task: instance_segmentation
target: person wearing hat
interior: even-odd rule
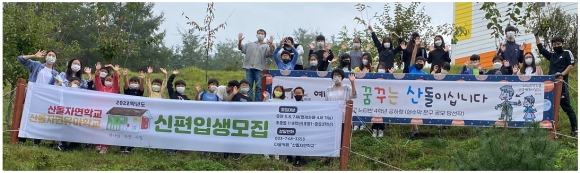
[[[277,65],[279,70],[294,70],[294,68],[296,64],[296,62],[299,58],[299,53],[294,47],[293,43],[289,40],[286,37],[285,39],[281,41],[279,46],[274,50],[274,59]],[[291,49],[293,56],[293,58],[290,57],[291,52],[284,50],[282,52],[280,57],[278,56],[278,52],[283,48],[280,48],[286,46],[284,45],[288,45]]]

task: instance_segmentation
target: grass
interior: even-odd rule
[[[109,147],[109,154],[103,155],[97,153],[92,149],[86,148],[65,152],[56,151],[45,142],[38,148],[33,147],[30,140],[26,144],[8,145],[9,133],[5,132],[3,136],[3,170],[91,170],[97,171],[114,170],[132,170],[136,171],[153,170],[194,170],[217,171],[240,170],[264,170],[268,171],[293,170],[322,171],[339,169],[339,158],[329,163],[319,163],[319,158],[307,157],[307,163],[302,167],[297,168],[288,163],[271,159],[265,161],[261,155],[244,155],[241,161],[225,160],[216,155],[210,156],[203,156],[197,152],[181,152],[175,155],[167,155],[158,151],[152,152],[146,152],[142,149],[136,149],[132,154],[120,154],[118,147]],[[451,127],[446,130],[440,130],[431,126],[421,127],[422,136],[415,140],[408,140],[407,138],[410,127],[406,125],[388,125],[384,138],[376,139],[371,137],[368,131],[355,131],[353,135],[351,149],[356,152],[405,170],[429,170],[452,171],[459,170],[456,157],[452,151],[459,149],[470,151],[477,148],[482,140],[477,134],[479,129],[468,127]],[[557,141],[562,145],[558,150],[556,163],[553,170],[578,170],[578,147],[577,140],[561,136]],[[193,96],[195,83],[199,83],[205,89],[205,72],[196,68],[188,68],[181,71],[176,79],[182,79],[188,82],[187,94]],[[392,168],[360,156],[351,153],[349,163],[349,170],[393,170]],[[244,72],[209,72],[210,77],[216,77],[223,86],[231,79],[241,80],[245,77]],[[561,110],[558,128],[560,132],[568,134],[570,130],[568,118]],[[569,84],[576,89],[578,80],[576,67],[570,74]],[[577,112],[577,92],[571,91],[572,104]],[[6,110],[9,100],[8,96],[4,96],[4,110]],[[454,65],[450,73],[458,73],[460,68]],[[4,86],[4,95],[10,91],[10,87]],[[154,74],[152,78],[157,77],[161,78],[162,74]],[[129,78],[137,73],[131,73]],[[3,129],[8,129],[6,123]],[[4,116],[8,115],[4,111]]]

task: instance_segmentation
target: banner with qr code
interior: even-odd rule
[[[338,157],[341,137],[341,117],[340,102],[221,102],[173,100],[131,96],[33,83],[29,83],[25,101],[19,137],[85,143],[184,150],[237,153],[318,156]]]
[[[355,79],[355,87],[358,97],[354,101],[353,121],[380,122],[408,124],[437,124],[436,122],[443,124],[457,125],[490,126],[499,121],[514,123],[520,122],[512,126],[522,126],[525,122],[549,120],[547,111],[551,111],[552,104],[546,92],[551,89],[554,85],[546,85],[542,82],[506,82],[466,81],[407,80],[361,79]],[[274,76],[271,81],[271,86],[283,85],[285,91],[290,92],[297,87],[303,87],[305,94],[304,101],[323,101],[328,97],[327,88],[333,84],[331,78],[309,77],[296,77]],[[345,78],[342,83],[350,85],[349,79]],[[293,100],[294,98],[288,96],[285,100]]]

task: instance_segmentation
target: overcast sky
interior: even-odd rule
[[[229,39],[237,39],[237,36],[240,32],[244,34],[245,41],[255,41],[256,30],[262,28],[266,30],[268,37],[272,35],[277,39],[278,36],[292,36],[293,30],[301,27],[306,28],[318,29],[328,38],[333,34],[337,35],[345,24],[351,32],[355,27],[360,30],[366,27],[356,23],[352,18],[362,15],[355,8],[356,2],[340,2],[292,3],[279,2],[275,3],[261,2],[245,2],[241,3],[225,2],[217,2],[214,4],[215,10],[215,19],[213,27],[223,22],[233,13],[227,22],[228,24],[225,30],[218,31],[217,36],[217,42]],[[202,24],[206,14],[207,3],[199,2],[156,2],[154,9],[155,14],[165,13],[165,22],[161,25],[160,30],[166,30],[167,34],[165,38],[165,42],[167,46],[182,45],[181,37],[177,29],[185,30],[193,27],[187,24],[188,20],[181,15],[184,13],[193,21]],[[432,25],[435,26],[453,22],[453,2],[422,2],[420,7],[425,6],[425,13],[432,17]],[[375,12],[382,13],[384,6],[387,2],[369,2],[365,4],[371,7],[368,11],[368,16],[373,16]],[[391,6],[391,12],[394,8],[394,2],[389,2]],[[444,42],[450,42],[450,38],[446,38]],[[411,3],[404,2],[403,5],[407,6]],[[373,18],[372,23],[377,23]],[[366,12],[363,14],[366,19]]]

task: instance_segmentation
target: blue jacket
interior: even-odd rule
[[[69,86],[68,79],[66,75],[66,72],[62,72],[58,75],[63,79],[63,86],[69,87],[67,86]],[[81,80],[81,82],[79,86],[80,88],[87,89],[88,87],[87,81],[84,78],[80,77],[79,77]]]
[[[35,82],[36,84],[37,75],[44,67],[45,69],[45,64],[38,62],[40,61],[35,61],[28,59],[23,58],[23,55],[19,55],[18,58],[19,62],[23,64],[25,68],[29,69],[30,72],[29,77],[29,81],[31,82]],[[50,85],[54,85],[55,81],[54,77],[58,75],[58,73],[56,70],[52,69],[52,73],[53,79],[52,77],[49,83]]]
[[[299,57],[300,56],[296,49],[293,47],[292,46],[292,50],[294,54],[292,59],[291,62],[290,62],[286,64],[278,57],[278,51],[280,51],[281,47],[277,46],[273,53],[274,59],[275,60],[279,70],[294,70],[294,68]]]
[[[464,65],[463,64],[460,74],[464,74],[473,75],[474,70],[473,68],[469,68]],[[481,69],[479,72],[480,75],[483,75],[484,73],[483,69],[482,71]]]

